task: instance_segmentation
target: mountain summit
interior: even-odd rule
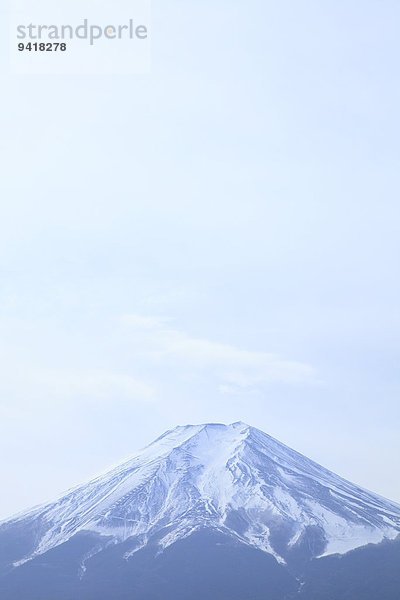
[[[347,481],[257,429],[240,422],[228,425],[214,424],[180,426],[165,433],[126,462],[93,480],[70,491],[56,501],[30,510],[0,524],[0,543],[7,542],[7,549],[0,552],[0,573],[17,581],[19,573],[25,577],[30,565],[43,564],[57,552],[73,552],[76,565],[75,577],[81,581],[95,561],[111,552],[125,566],[136,557],[151,552],[154,559],[178,543],[206,532],[222,539],[224,545],[253,549],[269,555],[277,565],[303,564],[313,558],[346,553],[356,548],[396,538],[400,531],[400,506]]]

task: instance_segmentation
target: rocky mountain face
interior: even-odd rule
[[[376,575],[389,590],[388,600],[400,599],[400,579],[397,585],[395,563],[399,554],[400,506],[343,479],[257,429],[240,422],[229,425],[211,424],[179,427],[167,432],[128,461],[86,484],[73,489],[54,502],[32,509],[0,524],[0,596],[6,600],[134,599],[183,598],[248,599],[331,598],[320,594],[342,583],[341,599],[367,600],[373,584],[365,584],[371,574],[370,561],[376,566],[384,555],[383,574]],[[367,587],[364,595],[347,596],[345,572],[354,561],[358,564],[348,569],[349,579],[359,572],[360,584]],[[348,585],[359,594],[357,581]],[[333,574],[338,568],[343,580]],[[384,599],[382,585],[378,596]]]

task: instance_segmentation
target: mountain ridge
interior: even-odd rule
[[[303,542],[312,540],[313,556],[341,554],[358,547],[396,537],[400,531],[400,506],[340,477],[258,429],[239,421],[228,425],[214,423],[180,426],[169,430],[124,462],[87,483],[73,488],[54,502],[41,505],[0,523],[0,530],[23,523],[36,529],[33,549],[13,561],[12,567],[18,567],[67,541],[80,532],[90,532],[101,537],[95,548],[100,552],[111,544],[129,543],[123,557],[127,560],[148,543],[156,543],[160,551],[204,528],[214,530],[274,556],[283,565]]]

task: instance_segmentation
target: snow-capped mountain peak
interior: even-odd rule
[[[273,555],[280,563],[307,538],[312,536],[315,556],[344,552],[360,546],[396,537],[400,531],[400,506],[359,487],[341,478],[259,430],[239,421],[230,425],[212,424],[180,426],[165,433],[124,463],[84,485],[75,488],[54,502],[22,514],[0,526],[11,527],[17,523],[29,526],[34,523],[36,532],[34,547],[13,564],[21,564],[67,541],[80,532],[89,532],[99,535],[96,553],[108,545],[124,543],[126,559],[148,544],[156,545],[159,551],[201,529],[217,530],[240,542],[260,549]]]

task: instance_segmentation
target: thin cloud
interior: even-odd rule
[[[91,404],[100,405],[122,402],[148,403],[155,401],[155,391],[150,385],[127,374],[98,369],[87,370],[77,369],[49,369],[36,366],[31,366],[24,370],[24,378],[19,380],[16,373],[10,373],[8,378],[3,378],[2,386],[7,393],[7,397],[12,400],[15,408],[22,401],[25,406],[30,405],[36,407],[45,405],[64,404],[72,407],[76,402],[90,406]]]
[[[168,366],[184,368],[190,370],[211,373],[218,377],[221,385],[228,384],[243,387],[272,382],[295,383],[316,383],[316,375],[313,367],[302,362],[284,359],[274,353],[258,352],[240,348],[233,345],[192,337],[183,332],[168,326],[171,320],[155,317],[143,317],[139,315],[126,315],[122,317],[122,322],[135,334],[133,343],[138,346],[138,351],[152,361],[161,363]]]

